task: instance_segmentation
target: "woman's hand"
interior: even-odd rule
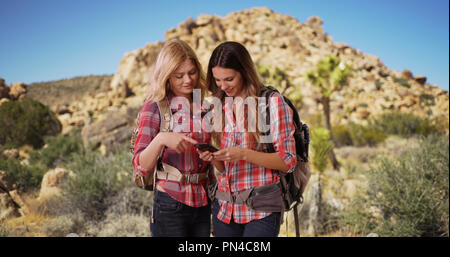
[[[225,167],[223,161],[216,158],[215,158],[214,154],[208,151],[205,151],[203,152],[198,149],[197,149],[200,159],[204,160],[202,161],[212,162],[212,163],[220,172],[224,172],[225,171]]]
[[[187,133],[164,132],[161,132],[157,136],[161,143],[169,148],[174,150],[178,153],[186,152],[190,147],[193,147],[189,144],[194,144],[198,143],[197,141],[187,135]]]
[[[214,157],[212,153],[208,151],[204,151],[204,152],[199,150],[198,148],[197,151],[198,155],[199,153],[199,158],[203,160],[204,161],[210,162],[214,160]]]
[[[228,148],[225,148],[213,153],[212,155],[213,155],[215,160],[231,162],[235,162],[241,160],[245,160],[246,158],[246,151],[247,149],[239,147],[232,147]]]

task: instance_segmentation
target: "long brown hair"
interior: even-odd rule
[[[209,61],[206,78],[206,86],[213,96],[219,98],[224,105],[226,95],[225,92],[218,87],[213,76],[212,69],[215,67],[219,67],[233,69],[239,72],[243,79],[243,86],[247,96],[253,97],[257,97],[260,95],[260,91],[263,85],[262,81],[256,70],[255,64],[246,48],[241,44],[237,42],[228,41],[222,43],[214,49]],[[252,138],[259,142],[259,138],[258,127],[256,132],[249,132]],[[221,133],[213,133],[216,144],[220,144],[220,139]],[[222,127],[222,132],[225,126],[225,119],[222,119],[223,122]],[[224,112],[221,117],[225,117]]]

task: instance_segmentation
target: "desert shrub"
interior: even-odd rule
[[[98,223],[91,223],[87,225],[85,231],[81,233],[81,236],[111,237],[150,237],[149,222],[148,217],[144,216],[126,214],[122,215],[113,214],[109,214],[102,222]]]
[[[435,124],[431,119],[426,118],[422,118],[411,113],[406,113],[398,111],[393,111],[384,113],[375,118],[370,121],[371,126],[375,127],[387,134],[398,135],[404,137],[410,137],[414,135],[421,135],[426,136],[431,134],[438,133],[441,131],[440,127]]]
[[[38,151],[35,151],[30,154],[30,163],[34,164],[39,165],[48,169],[53,168],[59,164],[64,165],[62,164],[70,162],[72,158],[72,154],[82,151],[83,147],[81,137],[79,132],[75,132],[69,135],[63,135],[61,134],[55,137],[46,137],[45,139],[46,147]]]
[[[11,158],[3,161],[0,157],[0,170],[5,171],[7,176],[13,184],[16,184],[18,188],[22,191],[27,191],[32,189],[39,188],[42,179],[44,174],[45,174],[46,170],[41,168],[37,166],[30,166],[21,164],[20,160]]]
[[[420,147],[409,152],[405,152],[400,158],[395,159],[387,157],[381,159],[375,167],[369,172],[369,185],[366,191],[361,193],[340,216],[340,225],[344,231],[366,236],[368,232],[375,232],[382,236],[449,236],[449,147],[448,136],[442,136],[432,135],[422,140]]]
[[[393,80],[394,82],[399,84],[407,88],[411,88],[411,86],[406,79],[399,77],[393,77]]]
[[[4,103],[0,106],[0,144],[7,145],[13,147],[18,147],[28,143],[37,149],[42,146],[44,142],[44,136],[49,135],[54,135],[59,134],[62,128],[61,124],[53,112],[47,107],[39,102],[32,99],[26,99],[18,101],[11,101]]]
[[[124,179],[125,174],[130,174],[126,171],[131,169],[131,157],[126,145],[122,145],[115,155],[103,156],[98,152],[92,151],[88,149],[84,149],[79,153],[72,155],[73,160],[68,167],[75,173],[75,177],[69,181],[63,189],[63,194],[70,205],[74,208],[79,210],[85,215],[94,219],[99,219],[103,218],[105,212],[108,207],[106,198],[115,196],[123,187],[131,184],[131,179],[126,177]]]
[[[350,131],[349,131],[352,142],[353,145],[358,146],[363,146],[367,145],[370,146],[374,146],[384,141],[387,137],[387,136],[383,131],[378,128],[374,126],[369,125],[365,126],[360,124],[352,123],[348,126],[350,126]]]
[[[387,135],[377,127],[369,125],[363,125],[354,123],[350,123],[349,125],[340,124],[332,126],[333,136],[333,140],[334,144],[338,147],[353,145],[354,146],[374,146],[384,141],[387,137]]]
[[[110,197],[106,200],[108,207],[105,214],[130,215],[136,215],[145,216],[149,214],[152,208],[153,198],[153,193],[149,191],[143,190],[139,188],[134,185],[130,185],[123,188],[115,195]]]
[[[332,127],[333,139],[336,147],[346,146],[351,145],[353,145],[352,137],[351,136],[350,127],[342,124],[338,124],[340,125],[335,125]]]
[[[84,230],[84,222],[83,218],[79,215],[72,214],[72,215],[59,216],[50,219],[42,224],[41,228],[45,235],[49,237],[65,237],[70,233],[74,233],[78,234]]]

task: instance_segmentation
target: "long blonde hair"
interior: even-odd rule
[[[205,76],[200,63],[193,49],[184,41],[177,39],[174,39],[167,41],[161,50],[157,58],[153,72],[150,78],[150,82],[147,91],[146,100],[155,101],[160,101],[166,97],[169,90],[168,81],[170,76],[179,66],[183,62],[187,59],[190,59],[196,67],[199,75],[198,81],[194,88],[198,88],[201,89],[201,98],[203,101],[206,91],[205,80]]]

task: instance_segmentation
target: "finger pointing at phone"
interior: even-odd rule
[[[172,132],[162,132],[157,135],[158,139],[161,140],[162,144],[163,144],[169,148],[174,150],[178,153],[181,153],[186,151],[191,147],[190,144],[194,144],[198,143],[196,140],[184,134]]]

